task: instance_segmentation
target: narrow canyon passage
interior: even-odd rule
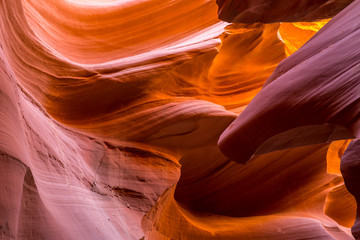
[[[283,0],[139,0],[0,0],[0,239],[276,239],[359,239],[357,202],[360,183],[357,178],[358,160],[358,144],[360,117],[360,0],[298,0],[290,2]]]

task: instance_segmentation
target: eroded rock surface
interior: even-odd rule
[[[287,7],[275,4],[271,13],[296,22],[282,23],[275,19],[267,20],[268,24],[250,18],[244,23],[229,24],[218,20],[216,0],[145,1],[94,0],[48,1],[23,0],[0,0],[0,239],[300,239],[352,239],[349,228],[354,220],[355,201],[345,187],[340,172],[340,159],[349,143],[348,139],[357,136],[358,102],[359,84],[357,80],[357,39],[359,0],[325,25],[328,20],[350,1],[303,3],[294,15]],[[226,13],[225,2],[218,1],[221,16]],[[246,161],[255,153],[253,161],[246,165],[236,163]],[[298,22],[304,20],[321,20],[309,23]],[[307,42],[324,25],[323,29]],[[217,144],[220,137],[220,150]],[[233,122],[232,129],[227,128]]]
[[[312,135],[312,140],[322,142],[336,138],[343,139],[359,136],[359,113],[360,101],[359,97],[360,87],[358,66],[360,62],[360,51],[357,50],[360,19],[357,13],[360,9],[359,1],[356,1],[333,19],[300,49],[280,64],[265,84],[263,88],[242,113],[220,137],[219,144],[222,151],[233,160],[240,162],[246,162],[265,141],[278,134],[287,132],[286,137],[293,139],[299,136],[296,131],[297,128],[303,127],[306,134]],[[329,126],[327,131],[323,129],[323,124],[342,126],[342,130]],[[294,146],[305,145],[307,140],[294,141]],[[290,130],[295,130],[295,134],[291,134]],[[316,124],[320,127],[310,127]]]
[[[219,19],[229,22],[244,23],[264,22],[262,23],[285,22],[300,22],[317,21],[323,19],[330,18],[334,16],[338,13],[354,0],[296,0],[292,1],[280,0],[218,0],[216,1],[219,6]]]

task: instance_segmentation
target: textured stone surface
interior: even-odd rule
[[[305,21],[303,22],[314,21],[329,18],[334,16],[354,0],[295,0],[291,1],[283,0],[218,0],[216,1],[219,6],[219,19],[229,22],[245,23],[264,22],[262,23],[284,22],[296,22]]]
[[[296,239],[352,239],[350,229],[355,217],[356,202],[345,187],[340,171],[340,159],[352,138],[358,134],[359,85],[357,75],[358,54],[359,0],[325,25],[326,21],[349,2],[334,1],[330,4],[301,4],[311,15],[304,15],[300,6],[289,23],[257,23],[250,19],[244,23],[229,24],[218,20],[216,0],[141,1],[97,0],[46,1],[28,0],[0,0],[0,239]],[[345,166],[346,160],[341,164],[346,186],[356,198],[357,186]],[[285,18],[292,12],[281,5],[274,5],[272,13]],[[352,158],[353,143],[343,159]],[[253,154],[252,162],[245,165],[236,162],[247,162]],[[300,22],[308,19],[321,21],[308,23]],[[220,6],[220,18],[226,9]],[[326,6],[334,10],[325,14]]]
[[[299,136],[297,129],[301,127],[311,137],[311,141],[326,142],[335,139],[344,139],[358,136],[359,115],[360,103],[359,97],[360,87],[358,67],[360,63],[360,52],[357,48],[358,42],[360,18],[357,13],[360,9],[359,1],[356,1],[333,19],[299,50],[281,63],[267,81],[261,91],[241,114],[220,137],[219,146],[226,155],[235,161],[244,162],[248,161],[258,148],[269,139],[277,134],[284,133],[287,138],[293,139]],[[297,141],[293,141],[292,145],[297,146],[306,145],[308,140],[301,138]],[[342,126],[333,128],[331,125]],[[267,146],[269,152],[272,146]],[[323,124],[328,124],[326,128]]]

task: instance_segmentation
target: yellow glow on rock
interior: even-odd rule
[[[281,23],[278,33],[279,37],[286,47],[285,51],[287,56],[289,56],[299,49],[302,46],[323,27],[323,26],[332,19],[325,19],[320,21],[314,22],[301,22],[285,23]]]

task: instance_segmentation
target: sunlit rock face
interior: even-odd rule
[[[0,0],[0,239],[352,239],[350,228],[355,221],[357,192],[356,167],[356,140],[349,145],[351,139],[358,136],[359,98],[358,63],[360,0],[340,12],[350,1],[322,1],[284,2],[262,1],[260,5],[244,1],[186,0],[169,1],[151,0],[142,1],[122,0]],[[358,237],[358,220],[351,231]]]

